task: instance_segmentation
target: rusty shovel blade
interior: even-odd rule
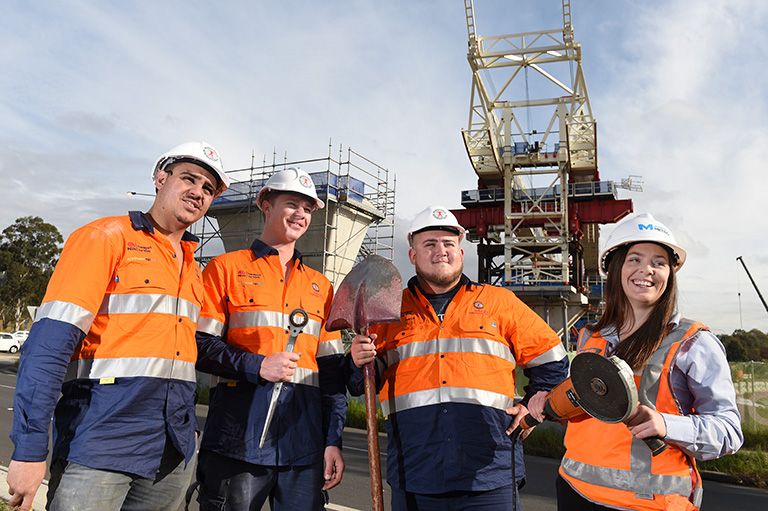
[[[390,261],[378,255],[371,255],[355,266],[343,280],[336,293],[325,328],[330,331],[350,328],[356,332],[365,335],[369,326],[375,324],[400,321],[402,298],[402,279],[398,271]],[[363,368],[369,472],[371,480],[372,511],[384,511],[380,455],[377,429],[376,388],[373,363],[367,363]]]
[[[364,333],[368,326],[375,324],[400,321],[402,294],[402,279],[396,267],[388,260],[378,255],[370,255],[354,267],[344,278],[335,294],[326,327],[328,331],[351,329],[358,333]]]

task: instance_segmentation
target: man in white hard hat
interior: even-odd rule
[[[200,510],[259,510],[268,499],[272,510],[322,510],[323,492],[339,484],[344,467],[341,451],[341,436],[346,416],[346,394],[342,368],[344,350],[338,332],[329,333],[323,328],[332,302],[333,288],[325,276],[303,264],[295,243],[308,230],[313,212],[325,207],[310,176],[302,169],[288,168],[272,175],[258,195],[257,203],[264,216],[263,232],[250,248],[215,257],[204,270],[206,296],[197,334],[199,353],[198,369],[221,377],[211,393],[210,407],[201,443],[198,473]],[[305,310],[310,320],[298,336],[292,353],[286,347],[289,336],[288,316],[297,308]],[[270,401],[277,382],[283,382],[279,400],[261,446]]]
[[[462,273],[464,253],[461,244],[465,230],[449,210],[441,206],[430,206],[416,216],[409,231],[409,257],[416,274],[403,292],[402,322],[376,326],[369,337],[358,335],[353,340],[350,357],[355,366],[349,380],[350,393],[358,396],[363,390],[360,367],[375,359],[380,398],[388,434],[387,478],[392,490],[393,511],[427,509],[471,509],[493,511],[515,509],[516,491],[525,479],[521,444],[514,446],[515,485],[512,478],[513,446],[507,435],[527,412],[525,404],[540,410],[547,392],[568,376],[567,355],[559,339],[546,323],[508,290],[471,281]],[[530,380],[522,403],[515,405],[514,366],[521,365]]]
[[[216,195],[230,184],[216,149],[204,142],[191,142],[176,147],[161,156],[151,172],[157,196],[147,213],[132,211],[128,215],[99,219],[76,230],[66,242],[22,352],[14,404],[14,419],[11,437],[15,446],[7,477],[12,505],[28,511],[46,470],[49,428],[54,414],[54,444],[48,494],[49,510],[106,511],[116,510],[176,511],[190,480],[196,450],[195,417],[195,328],[203,297],[202,274],[193,256],[198,239],[185,230],[204,215]]]

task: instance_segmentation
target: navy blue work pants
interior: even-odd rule
[[[321,490],[323,483],[323,463],[299,467],[273,467],[256,465],[224,456],[210,451],[199,452],[197,476],[199,484],[198,502],[200,511],[260,511],[268,499],[272,511],[317,511],[323,509],[323,498]]]
[[[520,510],[518,494],[518,506],[513,506],[513,486],[509,485],[497,489],[485,491],[456,491],[440,494],[419,494],[392,488],[392,498],[391,503],[392,511],[511,511]]]

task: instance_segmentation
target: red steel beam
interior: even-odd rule
[[[633,211],[632,199],[615,200],[611,199],[595,199],[597,200],[579,202],[569,201],[569,213],[571,226],[576,227],[580,224],[603,224],[616,222]],[[487,233],[488,226],[504,224],[504,218],[503,205],[450,210],[465,229],[475,229],[478,235],[482,237]],[[547,223],[547,219],[543,217],[531,219],[523,223],[520,227],[542,227]],[[512,212],[521,212],[521,207],[520,203],[512,203]],[[550,203],[552,208],[554,208],[554,203]],[[541,205],[546,207],[546,202]]]

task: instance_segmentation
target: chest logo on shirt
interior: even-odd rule
[[[237,274],[237,282],[240,284],[261,285],[261,283],[254,281],[262,278],[262,273],[254,273],[243,270],[238,270],[236,276]]]
[[[141,245],[134,242],[128,242],[126,246],[127,251],[142,253],[150,253],[152,249],[152,245]]]
[[[320,288],[318,284],[314,282],[311,285],[312,288],[315,293],[319,293],[320,292]]]
[[[484,304],[483,303],[479,301],[475,301],[473,304],[474,308],[480,310],[484,308]]]

